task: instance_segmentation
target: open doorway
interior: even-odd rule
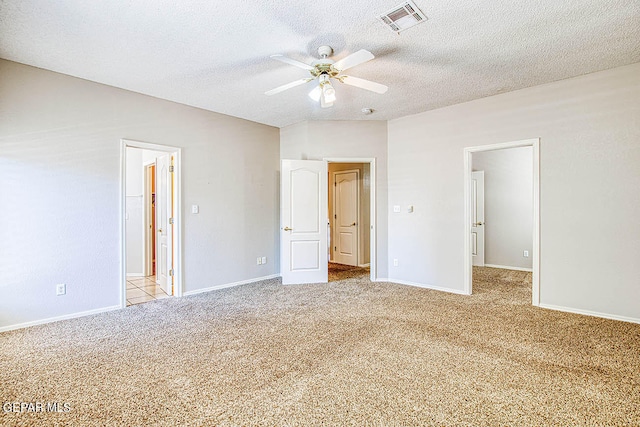
[[[364,249],[369,255],[369,276],[372,281],[377,279],[376,262],[376,167],[375,158],[326,158],[322,160],[303,160],[281,159],[281,215],[280,268],[283,284],[326,283],[328,279],[328,266],[331,259],[330,250],[330,240],[329,185],[329,164],[353,164],[360,163],[368,165],[369,173],[368,191],[369,197],[369,206],[349,223],[357,222],[361,214],[369,217],[365,226],[360,225],[359,234],[368,234],[369,250]],[[359,253],[358,259],[363,255]]]
[[[531,291],[532,305],[539,305],[539,156],[538,139],[464,149],[465,151],[465,235],[469,237],[465,241],[465,275],[466,293],[471,294],[474,287],[493,283],[500,284],[514,283],[527,286]]]
[[[369,275],[370,257],[370,188],[371,176],[369,163],[353,163],[332,162],[328,164],[328,228],[328,273],[329,281],[341,280],[345,278]]]
[[[122,254],[122,266],[121,303],[123,307],[174,296],[181,296],[180,253],[181,249],[180,240],[180,150],[177,148],[126,140],[122,140]]]

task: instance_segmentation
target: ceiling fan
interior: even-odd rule
[[[331,81],[333,79],[345,84],[382,94],[388,90],[387,86],[367,80],[342,74],[346,70],[375,58],[373,54],[366,50],[362,49],[336,62],[328,58],[334,51],[330,46],[319,46],[318,53],[321,58],[309,65],[279,54],[272,55],[271,58],[309,71],[311,77],[300,79],[265,92],[265,95],[273,95],[294,87],[318,79],[318,85],[308,94],[314,101],[319,102],[322,108],[332,107],[336,99],[336,93]]]

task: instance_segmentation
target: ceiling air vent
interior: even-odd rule
[[[406,1],[380,16],[379,19],[394,32],[398,33],[418,24],[424,22],[428,19],[417,7],[412,1]]]

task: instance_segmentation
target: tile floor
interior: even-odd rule
[[[127,306],[138,304],[158,299],[166,298],[170,297],[161,288],[160,286],[155,283],[155,276],[143,277],[135,277],[127,276],[127,287],[126,292]]]

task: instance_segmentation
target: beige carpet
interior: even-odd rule
[[[370,274],[369,268],[364,268],[356,267],[329,262],[328,267],[328,281],[331,282],[343,280],[353,278],[368,278]]]
[[[123,310],[0,334],[0,401],[4,402],[68,402],[70,411],[59,413],[0,413],[1,425],[45,426],[54,425],[89,426],[432,426],[640,426],[640,325],[545,310],[530,306],[530,278],[527,274],[488,269],[475,270],[474,296],[464,296],[386,283],[369,283],[366,270],[345,273],[342,279],[327,284],[283,286],[274,280],[178,299],[166,299],[129,307]]]

